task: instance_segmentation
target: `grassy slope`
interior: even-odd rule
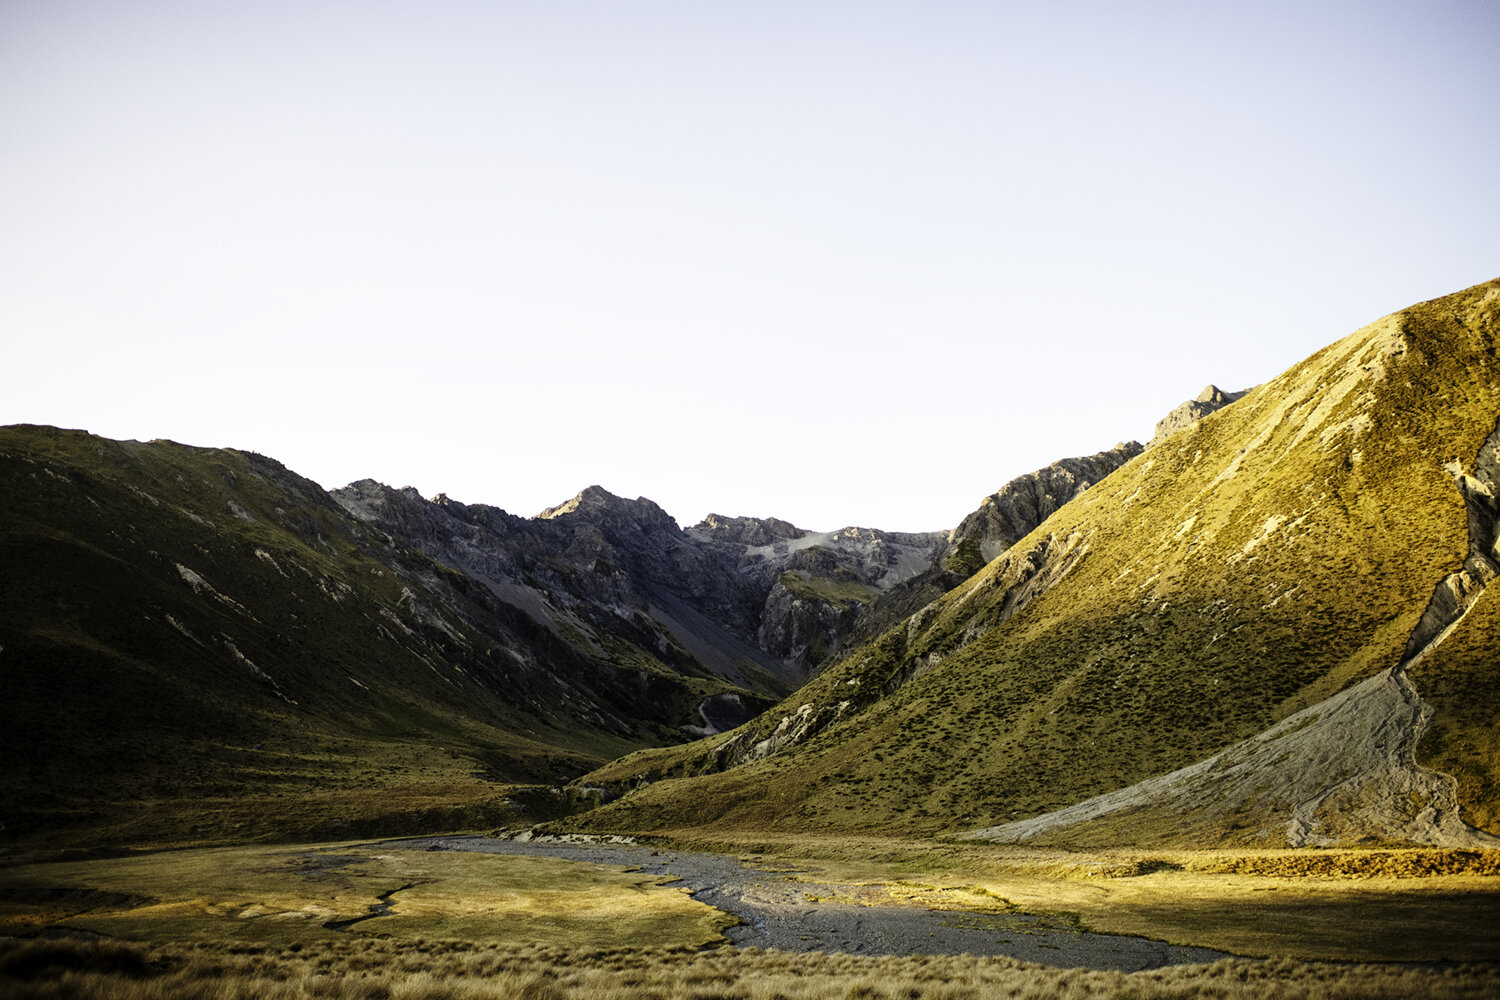
[[[740,733],[618,760],[586,779],[629,787],[643,776],[656,782],[586,819],[596,828],[719,827],[937,832],[976,827],[1046,811],[1193,762],[1395,662],[1437,582],[1461,563],[1467,547],[1464,506],[1443,463],[1471,461],[1496,419],[1495,319],[1500,282],[1492,282],[1386,318],[1321,351],[1236,404],[1150,450],[1089,491],[941,601],[849,656]],[[1454,679],[1424,692],[1437,709],[1449,762],[1494,760],[1494,689],[1477,682],[1483,656],[1443,660]],[[792,750],[717,774],[716,750],[762,739],[803,704],[832,717],[842,702],[841,722]],[[1472,819],[1493,823],[1493,769],[1485,762],[1468,779]],[[1006,620],[1028,577],[1069,566],[1061,583]]]
[[[480,635],[456,613],[473,582],[412,550],[402,550],[347,517],[313,484],[260,456],[158,443],[120,443],[48,428],[0,429],[0,501],[7,516],[0,540],[0,793],[7,836],[72,828],[85,838],[194,840],[346,829],[450,827],[506,821],[515,814],[504,802],[511,784],[566,778],[662,734],[626,739],[559,695],[564,689],[524,660],[548,656],[547,635],[529,634],[525,617],[490,605],[497,631]]]

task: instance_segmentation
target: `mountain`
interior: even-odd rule
[[[816,533],[774,518],[712,516],[685,529],[648,499],[626,500],[596,486],[532,518],[363,480],[330,494],[266,456],[28,426],[0,429],[0,820],[9,842],[168,842],[382,833],[533,822],[613,800],[567,822],[594,829],[734,828],[947,834],[1024,842],[1261,845],[1390,842],[1489,845],[1500,831],[1500,744],[1496,724],[1500,614],[1487,586],[1500,570],[1500,441],[1495,332],[1497,281],[1383,318],[1244,395],[1209,389],[1168,418],[1146,449],[1133,442],[1012,479],[951,532],[893,533],[854,527]]]
[[[528,520],[482,505],[465,506],[442,496],[428,502],[409,489],[400,491],[364,480],[331,494],[355,517],[471,575],[554,631],[582,636],[596,646],[589,630],[623,616],[643,623],[716,673],[758,693],[786,694],[836,649],[858,609],[932,565],[948,540],[948,532],[897,533],[851,526],[830,532],[808,531],[776,518],[726,517],[714,514],[686,530],[649,499],[625,500],[596,485]]]
[[[626,500],[595,486],[533,518],[522,518],[488,505],[465,505],[441,495],[428,501],[409,488],[396,490],[368,479],[332,492],[333,499],[357,520],[466,574],[582,657],[598,657],[663,678],[686,674],[703,679],[701,694],[721,705],[729,694],[783,695],[802,678],[752,644],[758,617],[755,598],[716,557],[688,538],[666,512],[648,499]],[[680,725],[698,725],[699,717],[674,719]]]
[[[723,828],[938,833],[1089,843],[1284,845],[1290,843],[1487,843],[1500,829],[1500,743],[1495,725],[1500,669],[1493,656],[1497,612],[1485,586],[1493,574],[1497,400],[1496,321],[1500,282],[1492,282],[1388,316],[1330,346],[1239,400],[1175,430],[1067,503],[963,583],[823,670],[798,692],[744,727],[697,743],[627,756],[582,779],[623,797],[577,821],[597,829]]]
[[[0,607],[0,821],[9,835],[114,830],[121,838],[335,832],[514,819],[529,795],[544,815],[557,804],[517,786],[558,783],[632,748],[672,742],[735,724],[794,686],[781,664],[732,632],[754,629],[754,615],[693,547],[672,541],[677,527],[649,501],[588,522],[581,511],[533,521],[361,482],[333,496],[264,455],[157,442],[113,442],[76,431],[22,426],[0,429]],[[728,620],[713,622],[657,582],[697,568],[702,605]],[[630,562],[632,544],[651,557],[637,580],[606,561]]]
[[[761,608],[755,637],[760,647],[793,667],[805,678],[843,649],[864,610],[932,568],[949,541],[949,532],[901,533],[849,526],[834,532],[808,532],[776,519],[730,518],[714,514],[687,531],[691,537],[720,554],[737,577],[753,588]]]
[[[906,535],[859,529],[814,534],[775,519],[712,518],[686,532],[654,502],[619,498],[596,486],[532,519],[364,480],[329,493],[263,455],[167,442],[117,442],[54,427],[0,427],[0,607],[0,755],[0,823],[9,835],[95,836],[102,828],[123,839],[396,831],[449,822],[524,822],[576,806],[576,795],[545,790],[627,751],[732,729],[795,688],[807,675],[797,624],[893,585],[932,561],[948,534]],[[792,635],[793,642],[762,648],[764,635]]]

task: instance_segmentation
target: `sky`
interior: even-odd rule
[[[1500,275],[1500,4],[1481,2],[775,2],[619,0],[282,2],[9,0],[0,6],[0,423],[50,423],[107,436],[261,451],[331,489],[362,477],[531,515],[591,485],[655,500],[686,527],[708,514],[777,516],[816,531],[851,525],[913,531],[950,528],[1006,480],[1059,459],[1150,437],[1155,420],[1211,382],[1233,390],[1261,382],[1381,315]]]

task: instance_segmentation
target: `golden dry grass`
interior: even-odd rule
[[[1249,956],[1348,961],[1500,961],[1500,852],[1442,850],[1202,852],[1085,851],[913,840],[768,835],[758,831],[712,844],[769,870],[839,887],[833,897],[853,904],[893,903],[942,909],[1037,914],[1095,931],[1133,935]],[[308,848],[241,847],[152,853],[127,858],[0,867],[0,934],[30,935],[61,927],[135,940],[312,943],[355,935],[597,947],[700,946],[723,941],[720,933],[732,919],[651,876],[551,858],[392,850],[348,844]],[[366,916],[391,891],[392,910],[337,930],[323,925]]]
[[[773,868],[795,863],[800,879],[862,887],[881,887],[882,898],[956,909],[989,909],[1000,901],[1022,911],[1075,918],[1088,930],[1134,935],[1250,956],[1347,961],[1495,961],[1500,953],[1500,852],[1441,849],[1222,851],[1075,850],[913,840],[714,831],[711,845]],[[681,843],[693,843],[693,831],[678,831]],[[873,901],[863,889],[849,898]]]
[[[242,847],[154,853],[124,858],[17,866],[0,870],[0,934],[27,934],[58,927],[134,940],[259,942],[269,944],[310,943],[362,935],[464,939],[471,942],[582,944],[593,946],[700,946],[723,941],[720,931],[733,920],[654,877],[556,859],[454,852],[421,852],[337,845],[311,848]],[[383,898],[393,903],[389,913],[361,919],[344,930],[324,926],[367,917]]]
[[[1004,959],[967,956],[864,957],[729,949],[701,953],[682,949],[587,949],[354,939],[290,948],[199,944],[139,946],[72,941],[0,942],[0,993],[17,1000],[54,1000],[83,996],[138,1000],[299,1000],[306,997],[339,1000],[705,1000],[969,1000],[992,997],[1061,1000],[1215,997],[1221,1000],[1376,1000],[1417,997],[1448,1000],[1497,996],[1495,966],[1459,966],[1437,969],[1236,960],[1130,974],[1056,969]]]
[[[766,869],[843,884],[849,901],[904,903],[965,910],[1027,910],[1088,927],[1278,956],[1128,974],[1059,969],[976,956],[865,957],[716,948],[725,918],[654,878],[596,865],[520,856],[398,851],[350,843],[299,848],[239,847],[0,868],[0,934],[69,933],[69,938],[0,939],[0,997],[15,998],[107,997],[128,1000],[275,998],[527,998],[533,1000],[978,1000],[982,998],[1219,998],[1229,1000],[1500,996],[1500,968],[1493,964],[1395,966],[1390,958],[1496,959],[1496,852],[1076,852],[920,841],[792,837],[768,841],[763,834],[734,845]],[[323,924],[366,914],[391,889],[395,909],[339,931]],[[1294,960],[1293,955],[1388,960],[1380,965],[1327,964]]]

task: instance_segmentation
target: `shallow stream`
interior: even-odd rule
[[[948,954],[997,955],[1062,967],[1135,971],[1172,965],[1205,963],[1231,956],[1211,949],[1172,945],[1139,937],[1089,932],[1056,915],[941,910],[893,903],[876,887],[803,881],[793,870],[749,867],[733,856],[615,843],[564,843],[504,840],[469,835],[384,841],[378,846],[411,850],[451,850],[550,857],[628,868],[677,879],[698,900],[737,917],[743,922],[725,933],[734,945],[796,951],[843,952],[862,955]]]

